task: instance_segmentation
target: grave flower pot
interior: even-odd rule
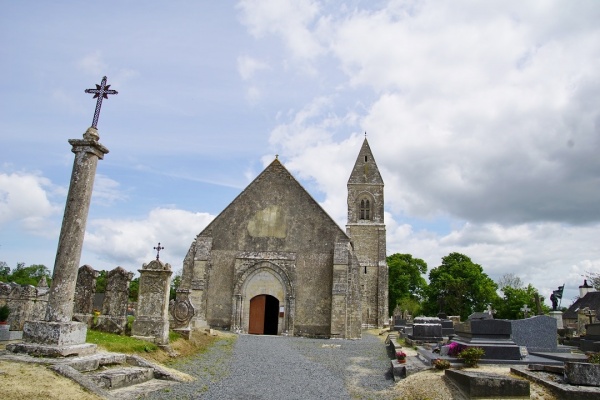
[[[600,364],[587,363],[583,362],[565,362],[564,373],[566,381],[573,385],[600,386]]]

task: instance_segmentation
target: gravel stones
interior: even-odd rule
[[[218,342],[206,352],[190,359],[180,361],[170,366],[198,378],[193,382],[176,385],[165,391],[155,392],[147,397],[153,399],[334,399],[389,398],[390,393],[384,393],[394,385],[389,369],[389,363],[384,344],[376,336],[364,335],[362,340],[329,340],[292,337],[239,335],[233,347],[227,339]]]

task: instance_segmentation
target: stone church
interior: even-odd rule
[[[336,338],[360,338],[362,329],[368,327],[382,327],[388,318],[388,267],[386,261],[386,233],[384,221],[384,184],[366,137],[347,183],[348,193],[348,219],[345,233],[288,171],[277,158],[226,207],[194,240],[184,260],[182,280],[173,316],[183,315],[178,322],[194,328],[212,327],[253,334],[284,335]]]

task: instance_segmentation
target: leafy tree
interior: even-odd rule
[[[10,273],[10,268],[7,264],[6,262],[2,261],[0,263],[0,282],[6,282],[8,281],[8,277]]]
[[[404,300],[411,299],[412,303],[405,302],[403,309],[408,309],[408,305],[412,308],[422,300],[427,283],[423,276],[427,271],[427,264],[422,259],[414,258],[409,254],[400,254],[396,253],[387,257],[387,263],[389,267],[389,311],[391,314],[398,304]]]
[[[171,281],[170,290],[170,298],[171,300],[176,298],[176,291],[180,285],[181,283],[182,275],[182,271],[181,269],[177,271],[176,271]]]
[[[130,283],[129,290],[129,299],[131,302],[135,302],[138,300],[139,290],[139,277],[133,279]]]
[[[521,309],[526,304],[530,310],[529,315],[533,315],[536,311],[535,297],[536,293],[539,295],[538,291],[530,284],[526,287],[517,288],[509,286],[506,286],[501,289],[503,293],[503,298],[495,305],[496,313],[495,318],[508,319],[518,319],[523,318],[524,315]],[[549,311],[549,307],[543,304],[544,298],[540,295],[540,300],[543,312]]]
[[[98,272],[100,273],[96,279],[96,293],[105,293],[106,289],[107,281],[107,272],[106,270],[102,270]]]
[[[462,319],[466,319],[472,312],[485,310],[489,304],[498,304],[497,284],[485,273],[480,265],[473,263],[468,256],[458,253],[452,253],[442,258],[441,266],[431,270],[429,274],[429,285],[427,291],[427,299],[424,305],[424,312],[429,315],[434,315],[441,309],[449,315],[460,315]]]
[[[37,286],[40,281],[43,277],[46,279],[48,284],[50,283],[50,270],[45,266],[40,264],[36,264],[25,267],[25,263],[19,262],[14,270],[10,274],[10,268],[7,266],[2,267],[4,277],[6,278],[5,282],[13,282],[22,285],[28,285]]]
[[[408,297],[402,297],[397,304],[397,308],[402,311],[408,311],[412,316],[416,316],[420,315],[422,309],[421,302],[415,299]]]

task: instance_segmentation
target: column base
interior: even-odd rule
[[[56,358],[56,357],[79,356],[91,355],[96,353],[97,345],[88,343],[77,345],[59,346],[38,344],[34,343],[17,343],[13,344],[7,344],[6,349],[14,353],[26,353],[33,356],[48,357]]]
[[[564,328],[562,316],[563,315],[562,311],[557,311],[559,310],[554,311],[554,310],[549,312],[549,316],[555,318],[557,321],[557,329],[562,329]]]
[[[97,345],[86,343],[87,327],[85,323],[71,321],[67,322],[28,321],[24,324],[23,333],[23,337],[24,343],[7,345],[7,350],[15,352],[24,352],[33,355],[51,357],[63,357],[73,355],[86,355],[95,353]]]

